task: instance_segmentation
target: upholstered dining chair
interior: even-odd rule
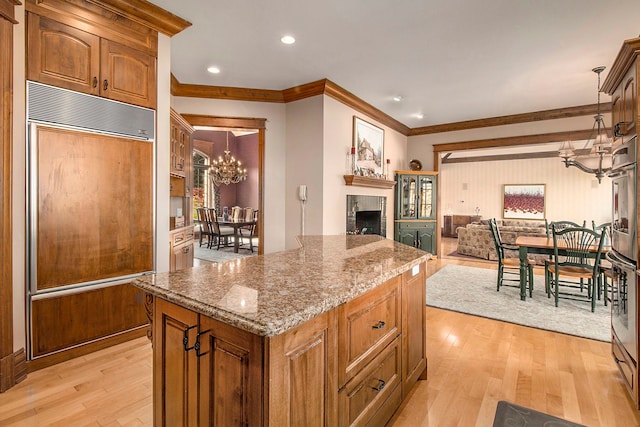
[[[222,242],[226,248],[229,244],[229,237],[233,237],[235,234],[233,227],[228,227],[220,226],[216,212],[214,208],[210,208],[210,215],[212,219],[212,228],[214,237],[217,239],[217,250],[219,250]]]
[[[552,223],[551,227],[554,245],[554,255],[553,262],[545,264],[545,280],[548,297],[554,296],[556,308],[560,298],[582,301],[591,302],[591,312],[595,311],[595,306],[598,292],[596,288],[599,275],[599,267],[604,239],[601,238],[601,234],[589,228],[581,227],[573,227],[557,230]],[[584,291],[585,285],[587,289],[586,295]]]
[[[519,247],[503,243],[496,220],[497,219],[493,218],[489,220],[489,226],[497,255],[498,263],[497,292],[503,286],[520,287],[520,261],[519,257],[507,256],[507,251],[517,251]],[[533,291],[533,268],[534,262],[527,259],[527,276],[524,282],[528,284],[529,292],[531,298]]]

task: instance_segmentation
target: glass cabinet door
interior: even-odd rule
[[[419,181],[418,213],[418,218],[422,219],[431,218],[435,215],[435,208],[434,191],[435,187],[434,178],[431,176],[419,176]]]
[[[400,202],[399,213],[401,219],[413,219],[417,218],[416,214],[417,204],[417,187],[416,176],[402,176],[400,182]]]

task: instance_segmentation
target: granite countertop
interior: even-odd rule
[[[431,258],[430,253],[375,235],[343,235],[339,236],[306,236],[298,239],[302,247],[298,249],[250,257],[168,273],[153,274],[136,279],[134,285],[159,297],[215,319],[262,336],[278,335],[324,312],[332,309],[378,286],[392,278]]]

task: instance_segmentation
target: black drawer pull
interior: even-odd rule
[[[384,321],[377,321],[379,322],[371,327],[374,329],[383,329],[386,325]]]
[[[383,390],[386,384],[386,383],[384,380],[380,379],[378,379],[378,385],[374,387],[375,386],[370,387],[377,392],[379,392]]]
[[[104,91],[108,90],[108,85],[109,87],[108,81],[106,78],[103,82],[103,89]]]
[[[96,76],[94,76],[93,79],[93,87],[96,88],[98,83],[98,80]]]
[[[195,346],[189,347],[188,348],[189,335],[189,331],[192,329],[197,327],[197,325],[193,325],[195,326],[191,326],[184,329],[183,338],[183,343],[184,351],[187,352],[195,348],[193,347]]]

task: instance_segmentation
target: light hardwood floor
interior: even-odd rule
[[[610,353],[610,346],[604,343],[433,308],[427,308],[428,381],[420,381],[389,424],[394,427],[492,426],[497,401],[506,400],[592,427],[621,427],[640,426],[640,413],[634,409]],[[26,380],[0,395],[0,426],[152,426],[151,346],[145,337],[116,346],[31,373]],[[458,264],[495,269],[495,263],[448,257],[444,255],[428,263],[428,273],[432,274],[446,264]],[[443,239],[442,255],[455,250],[455,239]]]

